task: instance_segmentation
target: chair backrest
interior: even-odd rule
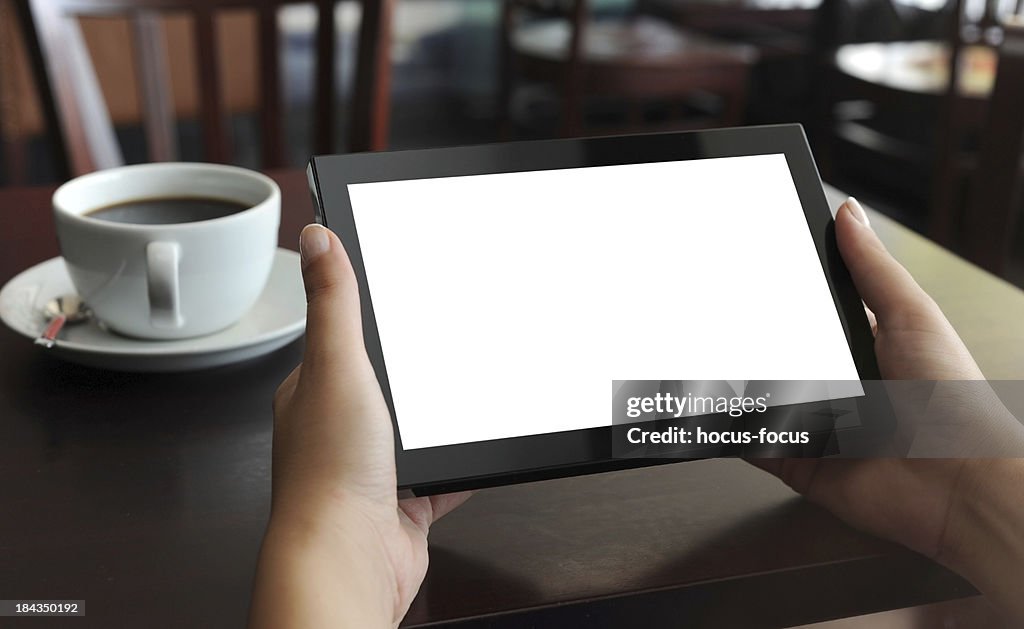
[[[502,32],[506,35],[510,36],[521,14],[528,18],[549,17],[563,18],[569,21],[571,33],[568,55],[568,61],[580,60],[582,42],[579,35],[585,26],[589,13],[589,0],[504,0],[503,7]]]
[[[509,107],[511,96],[513,44],[514,31],[523,19],[534,19],[539,17],[560,18],[569,21],[570,33],[566,61],[562,69],[561,87],[563,106],[562,134],[568,136],[576,135],[582,125],[581,117],[583,45],[584,32],[589,15],[589,4],[587,0],[503,0],[501,26],[501,52],[500,65],[502,106]],[[508,129],[503,129],[502,136],[508,136]]]
[[[836,49],[849,41],[871,41],[924,39],[941,41],[949,48],[948,77],[943,91],[935,101],[934,131],[929,152],[931,156],[929,202],[928,235],[941,244],[952,245],[955,239],[955,220],[960,207],[957,192],[964,149],[975,124],[967,113],[974,106],[961,93],[965,51],[970,44],[993,44],[1001,40],[1004,20],[1024,10],[1024,3],[1019,0],[947,0],[940,10],[923,12],[913,8],[917,15],[898,17],[895,21],[881,18],[882,14],[896,16],[912,9],[899,8],[896,0],[823,0],[818,16],[815,40],[815,57],[819,60],[818,77],[814,84],[823,86],[816,97],[817,110],[813,113],[822,128],[817,132],[826,138],[832,121],[833,96],[828,81]],[[876,16],[867,15],[863,32],[851,27],[845,14],[878,5],[886,9],[875,9]],[[888,21],[899,27],[894,30],[883,25]],[[827,172],[831,169],[826,157],[823,167]],[[901,148],[896,142],[889,150]],[[890,139],[883,137],[883,142],[892,144]],[[891,90],[887,95],[896,98]]]
[[[29,134],[39,132],[36,118],[38,107],[35,102],[25,98],[25,93],[31,90],[24,37],[20,30],[14,1],[0,0],[0,185],[26,185],[32,182],[29,176]]]
[[[75,175],[124,163],[77,19],[88,16],[126,17],[131,24],[133,53],[149,161],[164,161],[177,159],[173,110],[161,20],[164,13],[187,14],[192,20],[196,50],[199,97],[198,109],[206,161],[226,162],[231,158],[221,88],[216,19],[221,11],[243,9],[257,13],[259,45],[258,65],[262,167],[269,168],[286,165],[282,126],[283,108],[280,81],[278,10],[298,0],[26,0],[22,17],[26,32],[35,35],[30,45],[42,100],[48,103],[50,123],[59,127],[68,163],[68,174]],[[351,143],[352,150],[380,149],[386,142],[386,126],[373,118],[388,116],[386,89],[389,65],[385,63],[393,0],[365,0],[360,46]],[[334,134],[336,51],[337,34],[334,17],[335,0],[312,0],[318,13],[316,34],[313,149],[318,153],[331,152]]]
[[[979,3],[968,0],[947,0],[939,7],[927,9],[897,0],[823,0],[816,15],[814,30],[814,49],[820,52],[827,52],[847,43],[930,40],[946,41],[954,47],[986,40],[991,35],[997,40],[1002,19],[1009,14],[1024,15],[1024,0],[983,0]]]
[[[948,0],[945,5],[937,10],[928,10],[889,0],[823,0],[816,11],[811,38],[812,51],[821,57],[845,44],[867,42],[906,41],[933,39],[946,39],[952,17],[957,10],[958,0]]]
[[[1021,209],[1021,165],[1024,154],[1024,19],[1008,20],[1003,27],[1003,40],[1000,50],[997,74],[981,139],[981,148],[964,218],[964,236],[965,252],[972,261],[997,274],[1003,274],[1015,232],[1016,220]]]

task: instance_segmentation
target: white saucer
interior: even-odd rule
[[[39,348],[70,361],[90,366],[122,371],[155,372],[183,371],[224,365],[263,355],[283,346],[304,333],[306,306],[298,253],[279,247],[266,287],[254,306],[238,323],[224,330],[205,336],[181,340],[157,341],[131,338],[112,333],[93,320],[65,327],[52,349]],[[62,257],[57,257],[30,268],[10,280],[0,291],[0,319],[14,331],[30,339],[36,338],[46,325],[41,308],[52,298],[75,292]]]

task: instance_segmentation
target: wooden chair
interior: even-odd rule
[[[0,165],[0,185],[22,185],[28,181],[26,163],[26,144],[24,135],[19,127],[20,113],[15,95],[17,87],[16,69],[20,60],[18,56],[20,40],[12,3],[0,0]]]
[[[585,97],[592,96],[621,98],[633,104],[656,100],[680,101],[695,95],[717,95],[723,102],[718,114],[698,125],[670,125],[673,129],[687,126],[736,125],[742,121],[749,70],[757,54],[752,47],[725,43],[672,27],[663,22],[635,15],[611,20],[592,20],[587,0],[504,0],[501,33],[501,103],[503,110],[503,136],[511,133],[513,82],[519,77],[558,86],[561,98],[560,133],[565,137],[583,133]],[[632,130],[643,125],[635,106],[630,109],[631,121],[624,130]]]
[[[929,11],[904,7],[900,10],[892,0],[870,0],[863,2],[848,0],[823,0],[818,10],[812,45],[812,57],[815,61],[809,130],[823,179],[832,180],[838,173],[837,160],[845,173],[857,158],[882,163],[876,173],[868,167],[869,176],[881,178],[881,183],[918,191],[926,184],[933,148],[926,145],[932,132],[922,132],[919,125],[906,125],[907,118],[935,115],[940,98],[937,94],[921,93],[895,85],[873,81],[850,72],[841,56],[853,44],[869,44],[883,51],[888,43],[947,39],[951,30],[950,22],[953,6],[948,6],[941,11]],[[886,182],[886,174],[899,173],[899,177]],[[920,181],[906,183],[912,174],[919,176]]]
[[[222,10],[249,9],[258,13],[259,51],[261,152],[262,168],[285,166],[280,82],[278,9],[297,0],[26,0],[18,3],[22,24],[29,37],[33,64],[48,123],[59,131],[68,176],[123,164],[123,158],[77,20],[85,16],[113,16],[129,18],[133,34],[133,49],[124,53],[134,55],[149,161],[175,160],[177,156],[170,88],[160,20],[162,13],[189,14],[194,27],[204,158],[212,162],[228,162],[232,157],[225,124],[217,49],[216,14]],[[378,150],[387,146],[390,26],[394,0],[364,0],[350,140],[351,150]],[[317,153],[332,152],[336,98],[334,86],[337,35],[333,15],[336,0],[315,0],[317,15],[313,145]]]
[[[929,208],[928,234],[932,239],[954,249],[963,244],[963,238],[958,237],[959,218],[964,210],[969,180],[978,168],[978,142],[970,143],[970,136],[979,134],[986,122],[992,122],[990,102],[994,91],[990,92],[987,99],[973,99],[962,97],[960,85],[965,69],[965,59],[969,52],[983,50],[991,54],[990,48],[1005,36],[1005,21],[1017,19],[1024,14],[1024,2],[1012,2],[1007,5],[997,0],[984,0],[982,15],[972,20],[966,16],[967,0],[956,0],[950,35],[951,48],[950,71],[940,112]]]
[[[965,67],[982,70],[986,60],[995,59],[989,42],[998,39],[1000,30],[999,0],[985,0],[981,17],[968,17],[965,0],[951,0],[941,11],[915,15],[893,25],[870,15],[866,27],[852,28],[848,0],[825,0],[822,6],[818,42],[818,103],[812,127],[812,139],[824,179],[858,170],[877,189],[887,187],[927,208],[926,229],[932,238],[948,246],[956,246],[956,217],[962,208],[967,179],[977,164],[977,135],[985,119],[986,95],[962,74]],[[941,51],[948,71],[943,85],[914,84],[917,73],[928,77],[927,69],[898,76],[894,68],[918,66],[910,62],[903,64],[888,53],[920,49]],[[878,63],[877,73],[851,71],[848,41],[861,42],[867,39],[871,42],[860,47],[888,55]]]
[[[996,80],[990,100],[987,120],[981,137],[980,154],[963,222],[964,228],[965,253],[970,260],[992,272],[1000,275],[1004,273],[1024,200],[1021,195],[1022,161],[1024,154],[1024,19],[1017,19],[1005,24]]]

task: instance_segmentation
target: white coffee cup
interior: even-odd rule
[[[214,333],[239,321],[255,302],[265,286],[275,255],[280,217],[280,191],[275,182],[265,175],[234,166],[193,163],[158,163],[117,168],[88,174],[65,183],[54,194],[52,200],[60,248],[76,290],[100,321],[116,333],[151,339],[179,339]],[[109,221],[87,215],[98,209],[135,200],[181,198],[186,197],[217,199],[235,202],[249,208],[207,220],[142,224]]]

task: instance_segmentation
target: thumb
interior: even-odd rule
[[[362,367],[366,360],[357,280],[349,259],[338,237],[328,229],[318,224],[309,224],[302,230],[299,240],[303,278],[307,300],[307,311],[304,365],[314,371],[325,369],[333,371]]]
[[[857,201],[851,197],[838,210],[835,221],[836,236],[839,249],[856,287],[866,305],[876,316],[880,326],[903,327],[924,317],[942,316],[934,302],[917,283],[910,274],[889,252],[870,226],[866,213]]]

